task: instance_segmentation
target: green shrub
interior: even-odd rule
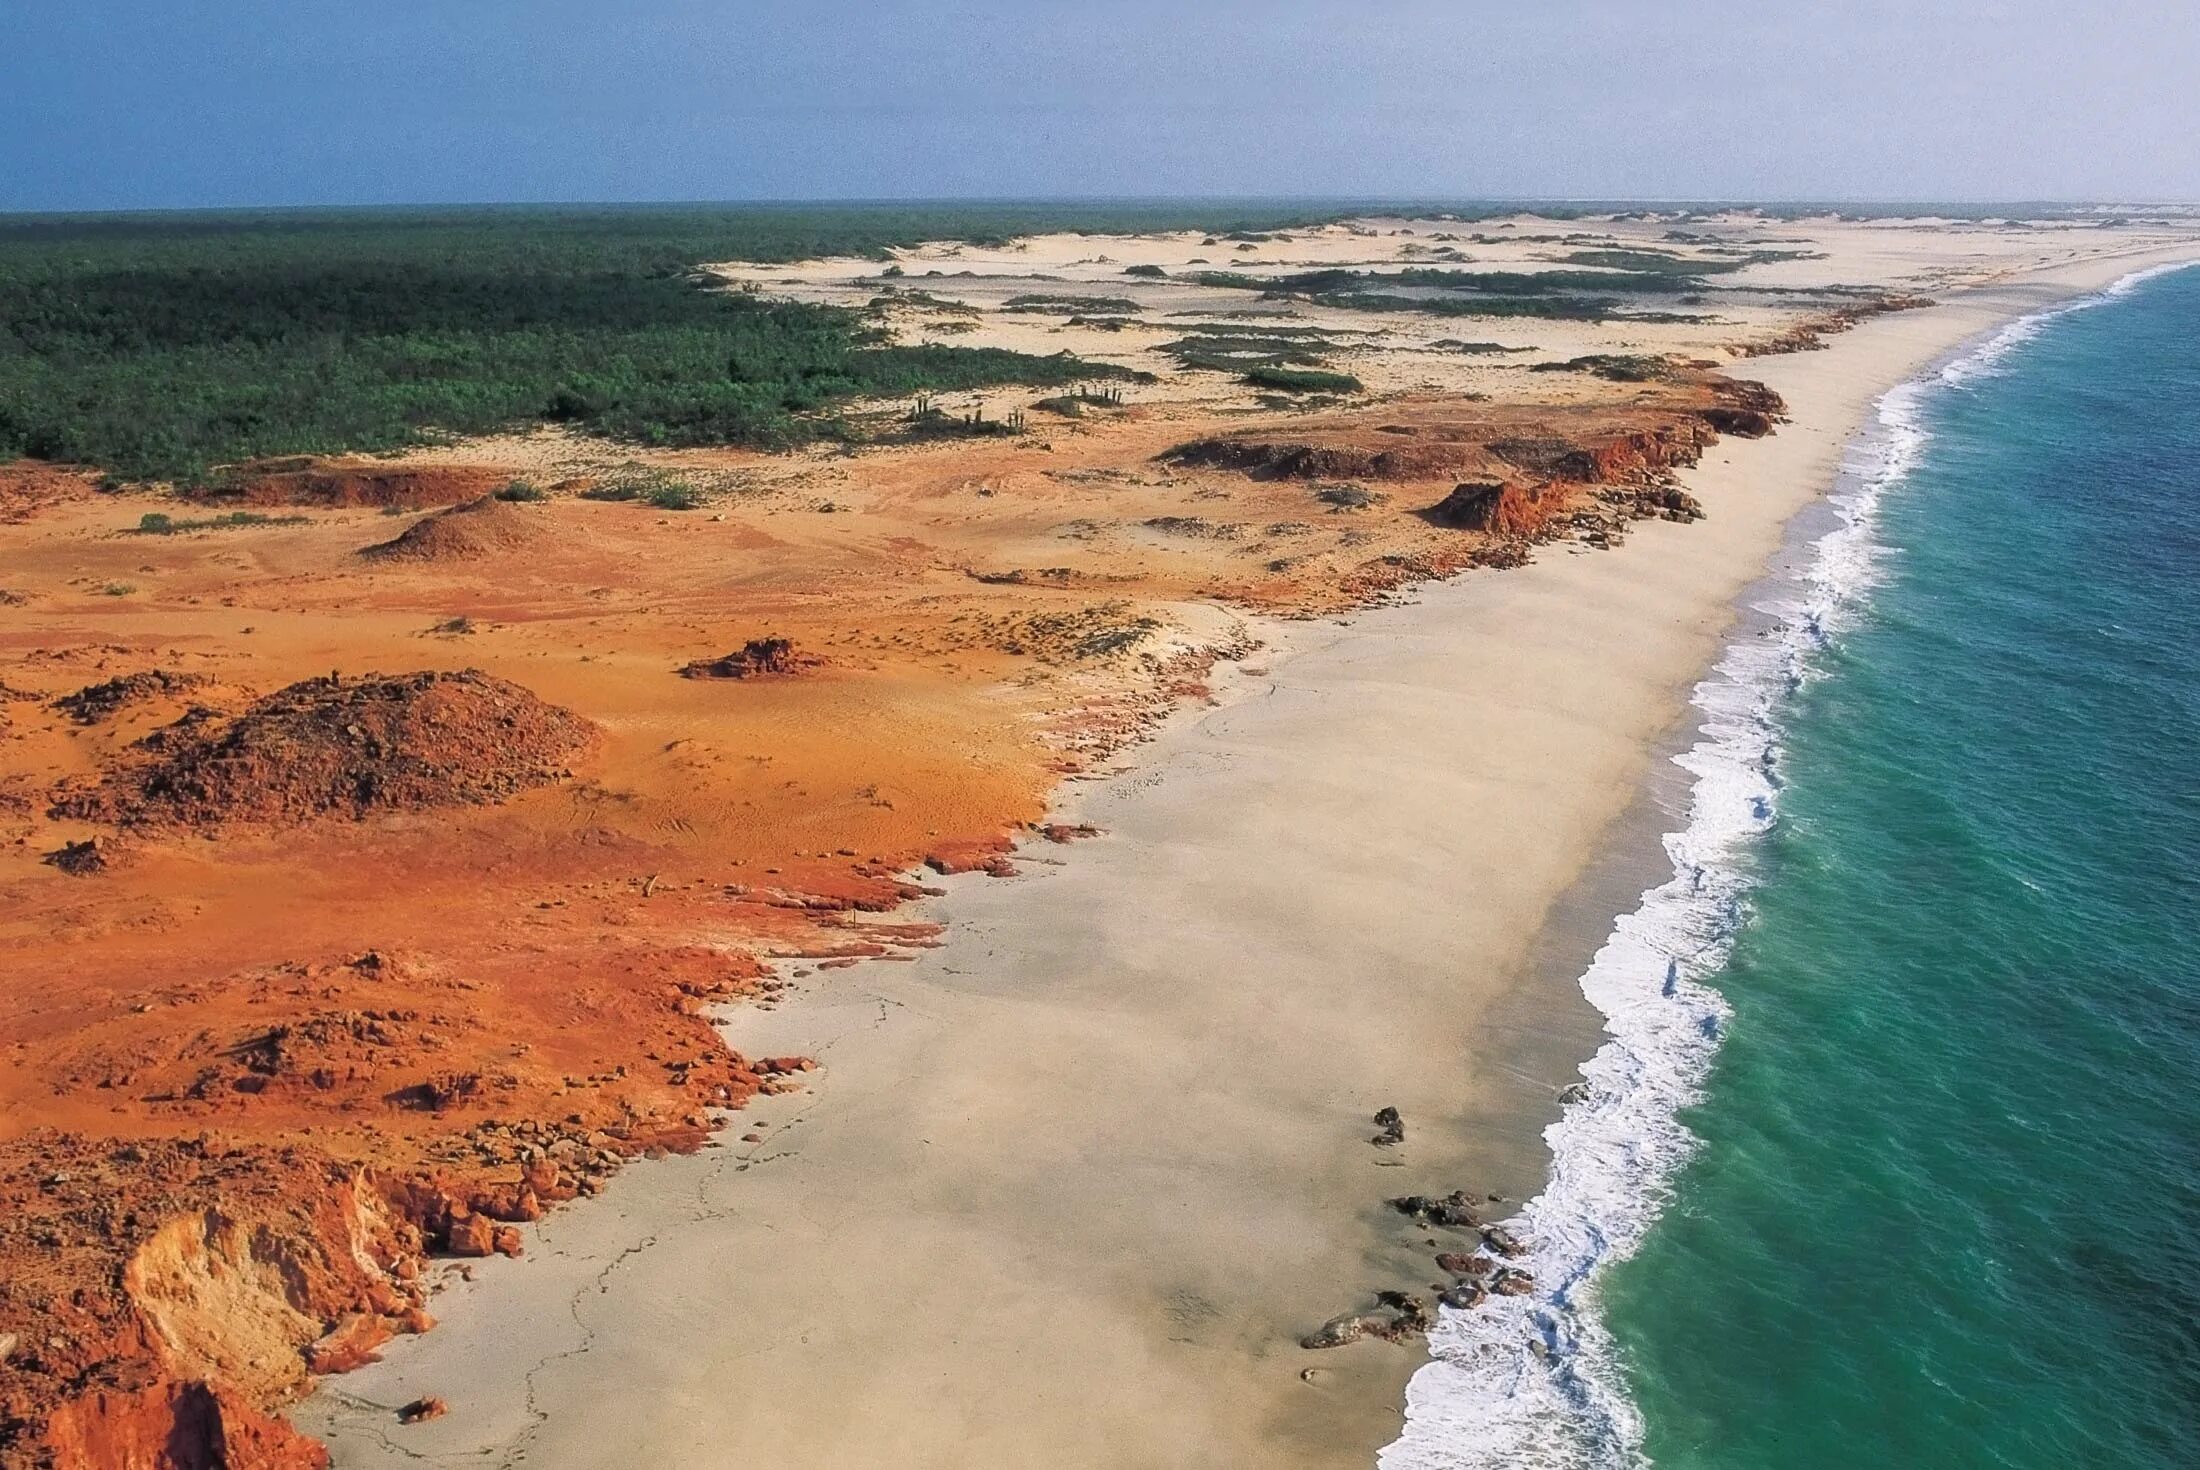
[[[1356,377],[1343,373],[1260,364],[1243,373],[1242,381],[1255,387],[1276,389],[1291,392],[1362,392],[1363,384]]]
[[[145,512],[134,531],[138,534],[169,535],[205,530],[228,529],[252,526],[305,524],[310,518],[297,514],[277,517],[266,514],[239,510],[208,518],[177,520],[164,512]]]
[[[1667,380],[1675,375],[1671,360],[1659,355],[1617,354],[1594,354],[1561,361],[1534,364],[1530,372],[1573,372],[1588,373],[1614,382],[1637,383]]]
[[[516,479],[494,493],[497,500],[509,502],[541,502],[550,499],[548,492],[523,479]]]
[[[1120,297],[1035,293],[1027,293],[1008,298],[1003,304],[1003,310],[1019,313],[1050,313],[1069,312],[1123,314],[1135,314],[1144,310],[1143,306],[1134,300]]]
[[[1160,265],[1143,263],[1129,266],[1125,268],[1124,274],[1128,276],[1151,278],[1165,278],[1167,272]]]
[[[656,486],[647,493],[646,500],[649,505],[656,509],[672,511],[686,511],[701,508],[706,502],[706,497],[692,485],[677,481]]]

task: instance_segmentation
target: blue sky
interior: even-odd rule
[[[344,203],[870,197],[1169,195],[2200,199],[2200,4],[2193,0],[1471,0],[1109,0],[915,4],[819,0],[0,0],[0,210]]]

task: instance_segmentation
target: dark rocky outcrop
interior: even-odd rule
[[[744,679],[791,676],[819,667],[823,661],[818,657],[800,652],[790,639],[775,636],[749,640],[741,649],[718,658],[691,662],[679,670],[682,677],[693,679]]]
[[[1421,1223],[1448,1228],[1469,1229],[1479,1227],[1481,1222],[1477,1204],[1463,1191],[1455,1191],[1449,1195],[1440,1197],[1413,1195],[1399,1197],[1389,1201],[1393,1209]]]

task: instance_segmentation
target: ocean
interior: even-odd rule
[[[1384,1470],[1657,1465],[1682,1470],[2200,1466],[2200,270],[2139,275],[2104,294],[2015,324],[1885,398],[1790,577],[1772,587],[1697,698],[1702,732],[1679,761],[1693,780],[1685,828],[1666,839],[1674,874],[1618,925],[1582,982],[1611,1033],[1549,1138],[1556,1158],[1547,1189],[1522,1212],[1539,1292],[1443,1318]]]

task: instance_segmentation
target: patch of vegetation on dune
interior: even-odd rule
[[[1382,293],[1351,293],[1317,298],[1319,304],[1361,311],[1415,313],[1440,316],[1518,318],[1599,322],[1614,319],[1688,319],[1627,313],[1615,299],[1572,296],[1536,296],[1514,297],[1473,295],[1411,297]]]
[[[1746,249],[1742,247],[1712,246],[1703,255],[1687,256],[1650,249],[1612,248],[1573,251],[1561,258],[1566,264],[1615,270],[1643,276],[1691,277],[1732,273],[1756,264],[1825,258],[1822,252],[1796,249]]]
[[[1317,299],[1347,293],[1393,291],[1400,287],[1511,297],[1550,296],[1581,292],[1600,294],[1671,294],[1705,285],[1686,274],[1649,274],[1593,270],[1478,271],[1432,267],[1408,267],[1396,270],[1333,268],[1262,277],[1226,272],[1202,272],[1199,280],[1204,284],[1260,291],[1281,296],[1303,296]]]
[[[654,509],[677,511],[699,509],[708,503],[708,496],[691,482],[669,472],[637,466],[619,472],[601,483],[579,491],[580,498],[594,501],[644,504]]]
[[[1677,375],[1671,359],[1659,355],[1595,354],[1566,360],[1535,364],[1529,370],[1533,372],[1571,372],[1584,373],[1617,382],[1636,383],[1671,380]]]
[[[1706,259],[1653,250],[1618,248],[1575,250],[1561,257],[1564,264],[1652,277],[1691,277],[1737,271],[1750,262],[1744,259],[1726,258]]]
[[[1318,367],[1326,365],[1328,342],[1318,336],[1239,334],[1189,336],[1160,346],[1157,350],[1171,356],[1183,368],[1241,373],[1251,366],[1295,366]]]
[[[1011,312],[1048,314],[1066,312],[1101,313],[1119,315],[1135,314],[1144,311],[1142,304],[1128,298],[1108,296],[1084,296],[1068,294],[1026,293],[1008,298],[1003,304],[1003,310]]]
[[[1259,365],[1243,373],[1242,381],[1254,387],[1273,389],[1294,393],[1315,392],[1353,393],[1362,391],[1364,385],[1355,376],[1336,372],[1267,365]]]

